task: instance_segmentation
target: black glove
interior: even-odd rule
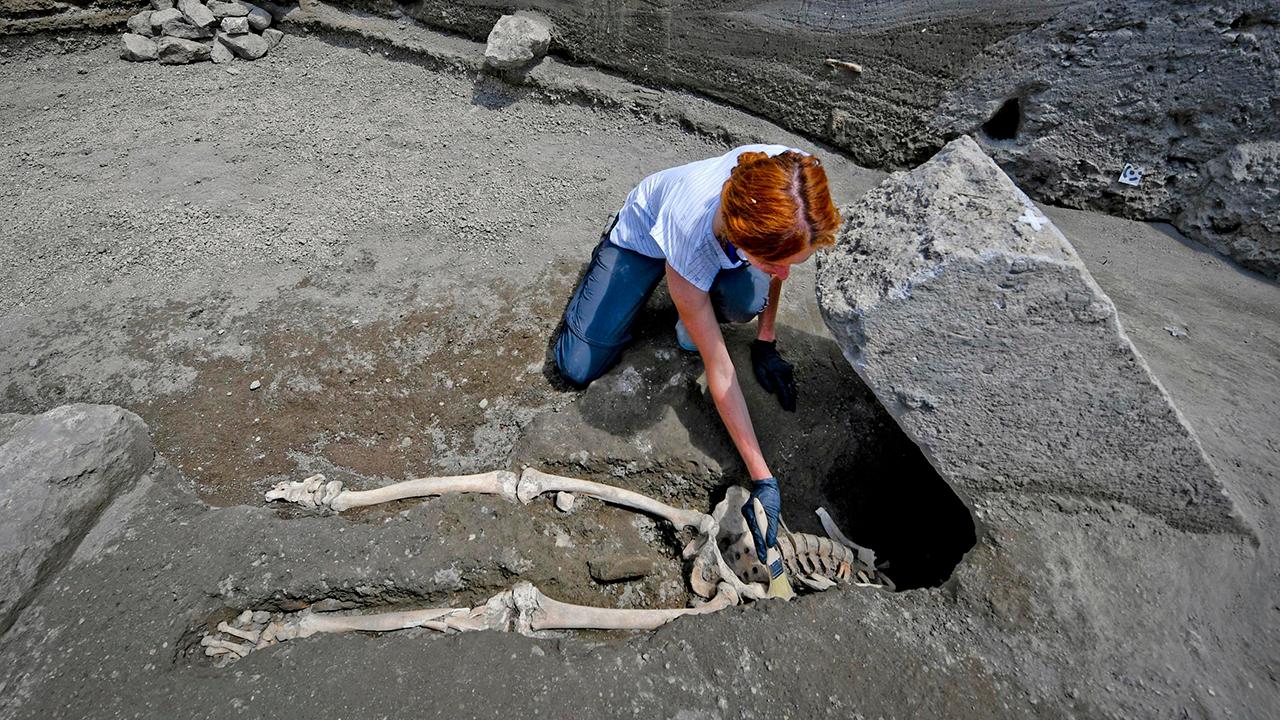
[[[753,541],[760,563],[768,565],[766,549],[777,546],[777,535],[780,522],[780,493],[777,480],[772,477],[761,480],[754,481],[751,495],[740,510],[753,536]],[[767,530],[762,532],[751,504],[756,500],[760,501],[766,517]],[[783,568],[780,560],[770,567],[771,576],[775,578],[782,574]]]
[[[751,357],[755,375],[759,383],[767,392],[777,395],[780,405],[785,410],[791,412],[796,410],[797,389],[793,374],[793,366],[782,358],[776,350],[775,342],[756,340],[751,344]]]

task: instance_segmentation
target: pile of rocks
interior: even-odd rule
[[[284,32],[269,27],[273,20],[272,15],[264,9],[243,0],[175,0],[159,0],[150,0],[151,9],[142,11],[129,18],[127,24],[128,30],[122,38],[122,58],[132,61],[158,60],[163,64],[183,64],[207,60],[217,63],[229,63],[235,58],[255,60],[263,56],[281,41]]]

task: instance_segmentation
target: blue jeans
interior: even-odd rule
[[[574,292],[567,306],[562,327],[555,343],[554,358],[560,374],[571,383],[584,386],[604,374],[618,359],[631,338],[629,331],[636,317],[665,274],[665,259],[648,257],[612,244],[607,230],[594,250],[587,270]],[[719,322],[746,323],[756,317],[767,305],[770,277],[753,267],[745,265],[738,268],[719,271],[709,293]]]

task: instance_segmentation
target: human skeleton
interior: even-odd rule
[[[557,507],[568,512],[579,494],[665,520],[679,529],[690,528],[697,534],[684,548],[683,558],[692,560],[689,585],[699,599],[693,607],[672,609],[612,609],[563,603],[547,596],[530,583],[521,581],[477,607],[419,609],[369,614],[304,610],[290,613],[245,610],[232,622],[221,622],[201,639],[205,654],[222,663],[238,660],[253,650],[319,633],[382,632],[424,627],[443,632],[478,630],[516,631],[526,635],[547,630],[582,629],[651,630],[681,616],[711,613],[741,602],[765,598],[769,574],[758,560],[751,534],[737,509],[748,499],[745,489],[732,487],[711,514],[673,507],[639,493],[601,483],[553,475],[527,467],[520,476],[505,470],[472,475],[415,479],[367,491],[345,490],[341,481],[326,481],[322,475],[279,483],[266,493],[266,500],[290,502],[309,508],[335,512],[404,499],[458,493],[491,494],[526,505],[543,494],[554,494]],[[878,571],[874,552],[851,542],[839,530],[821,507],[817,512],[828,538],[778,529],[778,546],[788,573],[805,588],[820,592],[841,583],[894,589],[891,581]]]

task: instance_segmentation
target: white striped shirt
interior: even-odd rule
[[[618,220],[610,235],[613,244],[653,258],[664,258],[677,273],[704,292],[708,292],[719,270],[738,267],[743,263],[730,261],[712,231],[712,221],[720,203],[722,189],[741,153],[755,151],[773,156],[792,149],[783,145],[754,144],[737,147],[723,155],[660,171],[645,178],[629,194],[618,215]]]

